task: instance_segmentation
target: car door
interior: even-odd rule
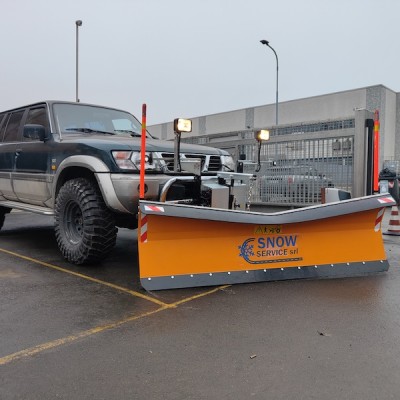
[[[12,175],[15,164],[15,153],[17,144],[21,136],[21,123],[26,109],[11,111],[5,114],[0,131],[0,196],[4,199],[11,200],[15,200],[16,198],[12,182]]]
[[[51,142],[45,142],[41,141],[36,138],[30,138],[22,137],[15,150],[15,167],[12,174],[13,186],[14,191],[19,200],[32,204],[39,205],[44,205],[43,203],[50,198],[50,185],[53,174],[51,173],[50,162],[50,156]],[[24,124],[36,124],[44,126],[48,135],[50,132],[46,105],[38,105],[27,110],[26,118],[23,120]]]

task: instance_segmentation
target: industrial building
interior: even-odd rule
[[[377,85],[278,103],[279,121],[276,125],[276,103],[192,118],[193,123],[192,132],[182,139],[187,142],[212,146],[228,150],[237,159],[246,157],[249,172],[254,170],[257,152],[257,144],[254,138],[254,131],[261,129],[270,129],[270,140],[263,145],[261,151],[261,161],[262,167],[257,174],[257,183],[252,195],[254,202],[269,203],[280,203],[285,202],[295,205],[313,204],[321,200],[315,194],[324,183],[317,179],[323,177],[326,183],[352,192],[353,197],[368,194],[367,149],[367,136],[366,121],[373,119],[375,111],[379,112],[380,129],[379,144],[379,169],[389,166],[399,173],[397,160],[400,160],[400,135],[395,134],[400,131],[400,94],[382,85]],[[173,121],[148,127],[151,134],[158,138],[174,140]],[[309,176],[307,188],[302,185],[292,185],[295,176],[304,175],[305,167]]]

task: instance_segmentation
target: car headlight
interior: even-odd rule
[[[222,157],[221,155],[222,167],[222,171],[229,172],[233,172],[235,169],[235,164],[232,156],[228,155],[223,155]]]
[[[141,166],[141,152],[131,151],[113,151],[112,155],[116,163],[120,169],[129,170],[135,170],[139,171]],[[159,169],[158,163],[153,158],[152,153],[146,151],[145,156],[145,170],[152,170]]]
[[[131,159],[132,153],[132,151],[112,151],[112,155],[116,163],[120,169],[133,170],[138,170],[138,169]]]

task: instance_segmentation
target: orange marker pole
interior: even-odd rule
[[[378,193],[379,189],[379,149],[380,131],[379,112],[377,109],[374,114],[374,124],[373,147],[373,191]]]
[[[141,152],[140,173],[140,199],[144,199],[145,189],[144,179],[145,177],[145,165],[146,143],[146,108],[147,108],[146,104],[142,104],[142,122],[141,143]]]

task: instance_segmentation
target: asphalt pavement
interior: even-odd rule
[[[0,237],[0,399],[156,399],[325,399],[380,400],[400,398],[400,272],[399,268],[400,236],[383,236],[390,267],[389,272],[367,277],[339,279],[286,281],[191,289],[172,290],[149,293],[141,289],[138,279],[136,231],[120,229],[116,248],[106,262],[93,267],[79,267],[68,264],[61,256],[56,245],[51,218],[15,211],[7,216]],[[390,208],[386,211],[382,230],[387,230],[390,217]]]

